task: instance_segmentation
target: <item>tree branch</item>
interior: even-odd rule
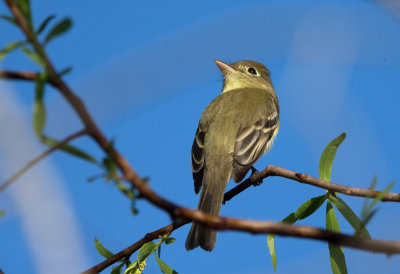
[[[21,80],[32,81],[36,81],[36,80],[38,77],[38,73],[30,72],[12,71],[8,71],[0,70],[0,78],[7,79]]]
[[[266,234],[271,233],[283,236],[290,236],[318,240],[332,243],[341,246],[345,246],[357,249],[381,253],[386,253],[387,255],[400,254],[400,241],[386,241],[358,238],[353,236],[325,230],[308,226],[292,225],[280,222],[262,221],[264,222],[220,217],[222,218],[215,217],[211,220],[207,220],[207,225],[220,230],[233,230],[249,232],[255,234]],[[123,258],[128,257],[139,249],[146,243],[157,239],[162,236],[170,233],[191,221],[185,221],[180,223],[175,222],[145,235],[142,239],[102,262],[83,272],[83,274],[87,274],[98,273]]]
[[[88,133],[89,132],[85,129],[82,130],[77,132],[67,137],[56,144],[32,160],[28,162],[25,166],[14,175],[10,178],[0,185],[0,193],[2,193],[5,189],[6,188],[15,181],[29,169],[47,156],[53,152],[67,144],[72,140]]]
[[[225,193],[224,199],[224,203],[254,184],[254,183],[259,181],[270,176],[277,176],[286,178],[302,183],[325,189],[332,192],[336,192],[351,196],[366,197],[374,198],[382,192],[374,190],[358,188],[346,186],[330,182],[325,181],[302,173],[298,173],[279,167],[270,165],[263,170],[259,172],[255,172],[252,176],[241,183],[232,189]],[[388,193],[383,197],[382,201],[400,202],[400,193]]]

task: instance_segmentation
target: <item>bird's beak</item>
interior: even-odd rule
[[[215,60],[215,62],[218,67],[224,75],[228,73],[232,73],[236,70],[229,65],[221,61],[217,60]]]

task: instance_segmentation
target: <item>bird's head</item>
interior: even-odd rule
[[[217,65],[223,74],[224,78],[223,88],[222,93],[237,89],[247,88],[251,88],[270,89],[272,85],[270,78],[270,73],[268,69],[262,64],[254,61],[245,60],[236,62],[231,64],[227,64],[219,60],[215,60]]]

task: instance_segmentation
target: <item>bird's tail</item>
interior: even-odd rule
[[[203,187],[201,193],[198,206],[198,209],[211,215],[218,216],[220,212],[221,206],[223,200],[225,188],[230,178],[232,168],[218,168],[212,167],[211,170],[205,170]],[[216,230],[205,227],[203,225],[193,222],[185,244],[186,250],[191,250],[199,246],[207,251],[212,251],[216,244],[217,232]]]

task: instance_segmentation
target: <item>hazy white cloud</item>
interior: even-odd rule
[[[67,193],[60,178],[49,160],[45,160],[24,175],[2,195],[8,195],[14,203],[7,208],[15,206],[20,222],[30,249],[37,273],[78,273],[88,266],[88,260],[82,242],[78,224]],[[0,84],[0,126],[1,130],[0,147],[0,178],[4,179],[10,176],[35,156],[44,150],[38,147],[37,142],[32,133],[30,122],[30,114],[26,113],[13,94],[6,86]]]

